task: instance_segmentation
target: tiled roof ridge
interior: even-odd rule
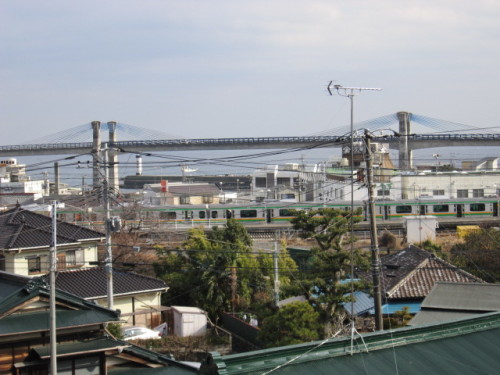
[[[155,277],[150,276],[141,274],[136,272],[123,270],[118,268],[113,267],[113,274],[118,274],[118,273],[126,275],[130,275],[144,279],[165,283],[164,281]],[[104,266],[96,266],[92,267],[88,267],[76,269],[70,269],[62,271],[58,271],[58,273],[72,273],[97,272],[97,271],[101,272],[105,272],[106,270]]]
[[[160,281],[164,283],[164,281],[155,277],[149,276],[132,271],[126,271],[121,269],[113,268],[113,272],[129,274],[140,277],[141,278],[152,280]]]
[[[436,255],[433,259],[433,260],[439,263],[441,263],[447,266],[456,272],[460,273],[469,278],[471,278],[475,280],[480,283],[485,283],[485,281],[478,277],[456,266],[437,256]]]
[[[393,286],[389,292],[386,292],[386,297],[390,297],[393,295],[412,278],[415,273],[416,273],[422,268],[427,265],[428,265],[430,257],[425,259],[421,262],[410,272],[403,278],[397,283]]]
[[[13,221],[15,217],[20,210],[20,206],[16,206],[16,207],[8,211],[4,212],[4,214],[9,215],[11,215],[10,216],[6,222],[7,225],[13,224]]]
[[[14,244],[17,240],[19,236],[22,232],[24,228],[25,224],[23,222],[18,228],[18,229],[15,234],[12,235],[9,242],[7,247],[10,249]]]
[[[408,247],[400,250],[394,253],[382,258],[383,264],[386,265],[405,265],[403,264],[405,263],[401,264],[401,259],[403,259],[402,252],[412,252],[417,255],[422,256],[427,258],[429,255],[433,255],[433,254],[425,250],[413,245],[409,245]],[[384,258],[388,260],[384,262]]]

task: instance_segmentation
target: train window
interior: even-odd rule
[[[159,217],[161,218],[159,219],[175,220],[176,218],[176,212],[160,212]]]
[[[211,211],[211,216],[214,220],[215,219],[218,217],[218,212],[216,211]]]
[[[436,213],[440,213],[449,212],[449,205],[434,205],[433,208],[433,212]]]
[[[240,213],[240,217],[243,218],[253,218],[257,217],[257,210],[241,210]]]
[[[481,212],[485,211],[485,204],[481,203],[477,203],[473,204],[470,204],[470,211],[475,212]]]
[[[291,211],[292,210],[286,209],[280,209],[279,212],[279,216],[284,217],[288,216],[292,216]]]
[[[206,215],[206,212],[204,211],[199,211],[199,218],[201,219],[205,219]]]
[[[409,205],[406,205],[402,206],[396,206],[396,213],[399,214],[407,214],[412,212],[412,207]]]

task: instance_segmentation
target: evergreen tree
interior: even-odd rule
[[[264,319],[261,329],[258,335],[258,339],[268,347],[282,346],[317,340],[320,336],[319,332],[320,330],[319,315],[308,302],[294,302],[280,308],[276,313]]]
[[[295,229],[301,230],[300,237],[313,239],[318,243],[316,247],[311,248],[312,262],[311,271],[305,275],[302,285],[306,290],[304,294],[309,301],[317,310],[324,325],[325,336],[330,336],[342,323],[342,318],[339,314],[341,305],[350,301],[351,284],[342,282],[342,280],[350,276],[351,267],[360,268],[366,268],[368,264],[367,254],[355,249],[351,250],[345,248],[345,244],[349,244],[352,239],[348,236],[351,218],[351,212],[332,208],[322,208],[314,210],[293,212],[295,216],[291,221]],[[360,221],[361,210],[356,210],[352,219],[353,224]]]

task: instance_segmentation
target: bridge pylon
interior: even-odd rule
[[[93,134],[92,151],[92,155],[93,163],[92,161],[93,177],[93,185],[94,189],[100,188],[101,184],[100,164],[101,139],[101,132],[100,134],[101,126],[101,121],[92,121],[91,123]]]

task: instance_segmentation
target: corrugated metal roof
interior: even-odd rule
[[[0,320],[0,336],[4,336],[20,334],[31,332],[49,331],[49,321],[47,311],[31,313],[15,314],[5,317]],[[63,311],[57,311],[56,316],[56,323],[58,329],[73,327],[91,326],[108,322],[119,321],[118,317],[104,311],[94,310],[67,310]]]
[[[409,323],[410,326],[414,326],[430,324],[438,322],[443,322],[457,320],[476,316],[480,313],[474,312],[453,311],[441,310],[421,310],[413,317]]]
[[[500,366],[500,313],[489,313],[470,319],[426,326],[405,328],[363,335],[363,341],[357,335],[351,348],[351,337],[270,349],[225,356],[214,353],[202,364],[200,374],[273,374],[361,374],[365,375],[410,374],[461,374],[465,373],[482,374],[497,374]]]
[[[422,308],[445,309],[454,309],[478,311],[500,311],[500,284],[474,283],[448,283],[440,282],[433,288],[422,304]]]
[[[374,306],[374,302],[373,297],[366,293],[359,291],[354,292],[354,302],[349,302],[343,303],[343,307],[349,314],[354,315],[360,315],[369,312]]]
[[[59,344],[57,346],[57,357],[61,357],[83,353],[93,353],[105,351],[105,350],[122,348],[128,346],[128,344],[106,337],[102,337],[98,339]],[[32,350],[42,359],[50,358],[51,352],[50,346],[45,346],[41,347],[36,347]]]

